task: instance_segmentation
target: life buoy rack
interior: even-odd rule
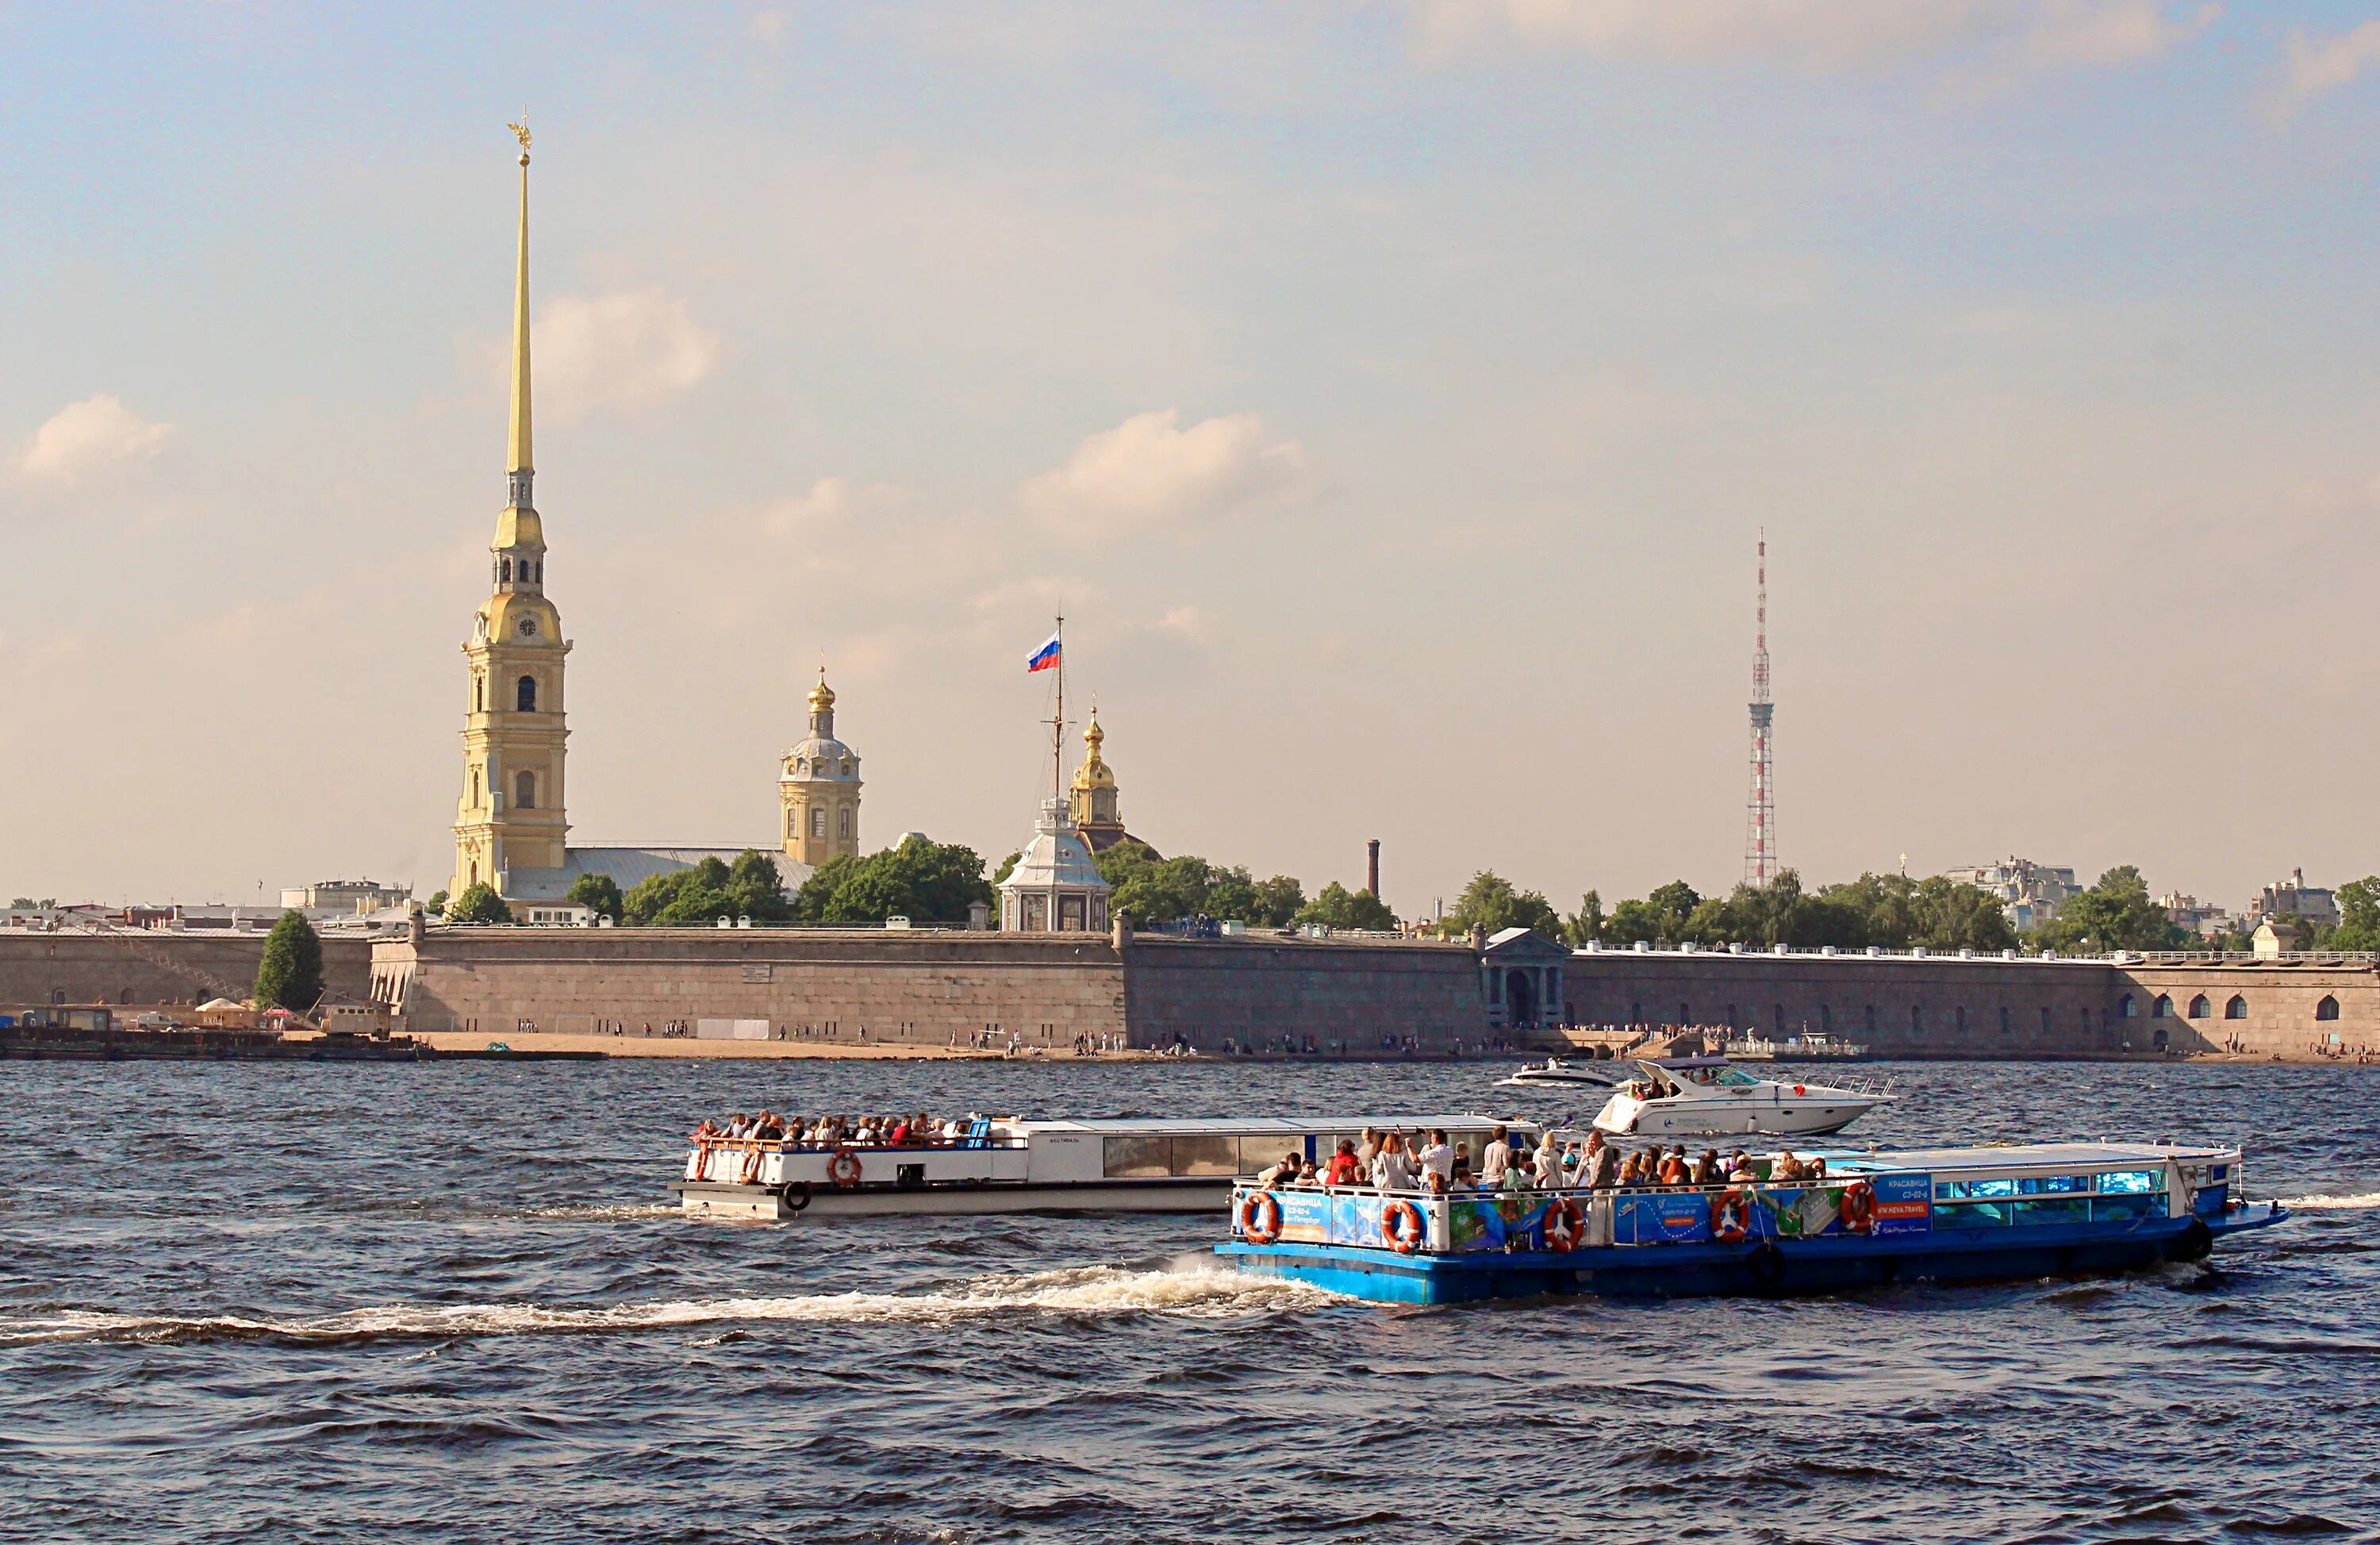
[[[1379,1223],[1382,1235],[1392,1248],[1402,1254],[1413,1254],[1418,1249],[1426,1235],[1426,1223],[1420,1210],[1411,1201],[1398,1199],[1388,1202],[1383,1208]]]
[[[1560,1197],[1548,1204],[1542,1226],[1547,1250],[1565,1254],[1584,1243],[1585,1215],[1576,1199],[1567,1197]]]
[[[827,1177],[839,1188],[853,1188],[859,1185],[863,1171],[862,1162],[858,1154],[847,1146],[839,1147],[828,1162],[826,1168]]]
[[[1867,1181],[1855,1181],[1843,1190],[1838,1203],[1839,1220],[1844,1231],[1854,1234],[1866,1234],[1872,1231],[1876,1202],[1873,1186]]]
[[[1713,1196],[1710,1205],[1710,1232],[1714,1239],[1725,1243],[1739,1242],[1748,1236],[1751,1203],[1749,1196],[1742,1189],[1730,1189]]]
[[[1282,1224],[1282,1210],[1278,1198],[1267,1191],[1257,1191],[1245,1196],[1239,1210],[1238,1223],[1242,1234],[1250,1243],[1268,1246],[1279,1239]]]

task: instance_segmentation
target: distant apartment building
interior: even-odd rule
[[[380,883],[368,879],[322,881],[305,887],[285,889],[280,893],[282,908],[311,912],[351,914],[360,911],[376,912],[407,904],[412,894],[409,886]]]
[[[2302,868],[2293,869],[2289,877],[2260,889],[2247,907],[2249,927],[2272,919],[2292,919],[2325,929],[2336,927],[2341,918],[2334,893],[2328,889],[2309,887],[2304,883]]]
[[[2007,920],[2020,932],[2031,931],[2049,920],[2067,899],[2082,893],[2072,868],[2044,865],[2013,857],[1992,864],[1949,869],[1943,877],[1988,891],[2000,900]]]
[[[2193,896],[2177,893],[2170,893],[2156,899],[2169,922],[2198,937],[2209,938],[2233,931],[2247,931],[2240,918],[2214,904],[2203,903]]]

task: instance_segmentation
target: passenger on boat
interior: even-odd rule
[[[1476,1178],[1473,1169],[1467,1141],[1455,1144],[1451,1184],[1457,1189],[1469,1189],[1475,1186]]]
[[[1482,1186],[1490,1188],[1498,1187],[1503,1181],[1512,1163],[1512,1152],[1507,1127],[1500,1123],[1492,1128],[1490,1139],[1483,1153],[1480,1181]]]
[[[1729,1184],[1739,1185],[1757,1182],[1761,1177],[1757,1169],[1750,1156],[1743,1150],[1738,1150],[1730,1159],[1726,1178]]]
[[[1363,1129],[1360,1145],[1356,1150],[1356,1157],[1363,1173],[1368,1177],[1380,1150],[1380,1136],[1375,1128],[1367,1126]]]
[[[1779,1182],[1802,1181],[1810,1178],[1806,1166],[1789,1150],[1780,1150],[1771,1163],[1769,1179]]]
[[[1259,1184],[1266,1186],[1284,1186],[1295,1182],[1304,1161],[1302,1153],[1292,1150],[1275,1164],[1259,1173],[1257,1178]]]
[[[1540,1143],[1533,1157],[1533,1181],[1539,1189],[1551,1189],[1562,1185],[1563,1177],[1560,1145],[1550,1127],[1541,1135]]]
[[[1699,1187],[1716,1186],[1721,1183],[1723,1176],[1722,1165],[1716,1150],[1706,1150],[1694,1164],[1693,1184]]]
[[[1660,1159],[1658,1173],[1659,1183],[1666,1187],[1683,1187],[1690,1180],[1690,1172],[1684,1159],[1682,1148],[1673,1147]]]
[[[1617,1182],[1620,1157],[1617,1150],[1607,1142],[1601,1129],[1592,1132],[1587,1142],[1582,1183],[1595,1189],[1607,1190],[1613,1188]]]
[[[1419,1167],[1425,1175],[1434,1180],[1433,1189],[1441,1192],[1451,1187],[1453,1179],[1455,1156],[1444,1131],[1434,1129],[1427,1134],[1428,1141],[1418,1155]]]
[[[1341,1138],[1323,1175],[1324,1185],[1334,1186],[1351,1186],[1360,1185],[1364,1177],[1363,1167],[1356,1155],[1356,1146],[1354,1139]]]
[[[1381,1150],[1374,1162],[1372,1179],[1375,1188],[1383,1191],[1405,1191],[1416,1188],[1417,1178],[1412,1160],[1402,1135],[1392,1132],[1382,1137]]]

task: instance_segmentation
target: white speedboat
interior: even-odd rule
[[[1608,1089],[1615,1086],[1629,1064],[1621,1062],[1574,1062],[1549,1056],[1544,1064],[1528,1064],[1506,1078],[1499,1080],[1499,1087],[1531,1089],[1572,1089],[1583,1088]]]
[[[1360,1139],[1366,1128],[1413,1135],[1436,1129],[1481,1156],[1496,1126],[1506,1126],[1514,1144],[1535,1143],[1542,1128],[1520,1118],[1465,1113],[1355,1117],[1197,1119],[1125,1118],[1063,1121],[977,1118],[962,1138],[898,1147],[698,1137],[675,1188],[686,1214],[770,1219],[848,1215],[1215,1211],[1224,1207],[1236,1183],[1276,1164],[1289,1152],[1326,1164],[1341,1138]]]
[[[1837,1087],[1791,1079],[1766,1079],[1729,1064],[1725,1058],[1702,1057],[1633,1062],[1637,1076],[1616,1088],[1592,1125],[1610,1134],[1637,1136],[1767,1134],[1814,1137],[1838,1132],[1891,1096],[1882,1089]]]

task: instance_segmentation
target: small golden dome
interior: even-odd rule
[[[1095,709],[1084,735],[1088,750],[1086,760],[1074,776],[1071,786],[1077,791],[1087,791],[1095,788],[1112,787],[1115,782],[1112,772],[1103,761],[1099,751],[1105,736],[1097,720]]]
[[[832,707],[836,700],[836,694],[826,685],[824,670],[821,666],[819,684],[808,693],[808,700],[811,709],[816,712],[822,712]]]

